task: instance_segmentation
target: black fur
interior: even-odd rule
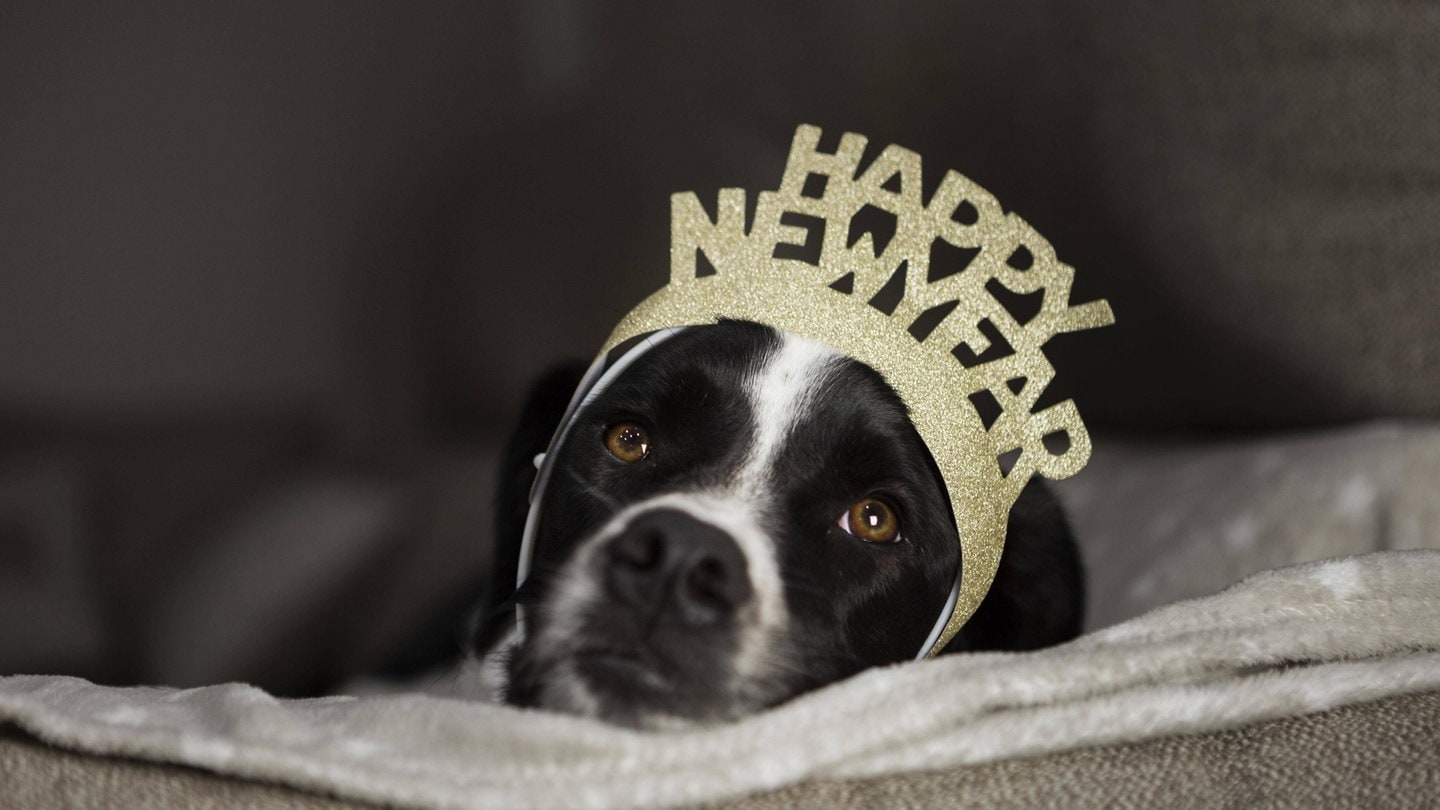
[[[473,650],[484,653],[497,639],[514,621],[515,586],[521,539],[528,509],[530,492],[536,475],[533,459],[536,455],[545,451],[588,365],[581,361],[571,361],[552,368],[536,380],[524,402],[520,417],[511,432],[503,451],[498,472],[494,516],[494,558],[491,565],[487,604],[475,628]]]

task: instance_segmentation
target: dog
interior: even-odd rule
[[[564,365],[537,383],[503,457],[496,511],[497,560],[489,607],[473,638],[484,668],[505,701],[641,728],[671,728],[732,721],[872,667],[914,659],[945,609],[961,556],[956,527],[939,473],[898,396],[875,370],[813,341],[748,321],[725,321],[680,331],[637,357],[561,424],[585,366]],[[1033,649],[1065,642],[1079,634],[1084,589],[1078,550],[1057,500],[1037,481],[1031,481],[1013,508],[997,577],[980,608],[942,652]],[[536,514],[529,515],[537,469],[550,467]],[[541,455],[562,426],[565,433],[547,458]]]

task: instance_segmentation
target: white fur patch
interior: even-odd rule
[[[524,635],[518,627],[512,627],[485,655],[478,663],[467,660],[462,666],[467,676],[474,676],[479,685],[479,690],[494,703],[503,703],[508,680],[507,666],[510,658],[523,643]]]
[[[734,478],[738,495],[759,499],[770,493],[774,459],[828,377],[841,356],[829,347],[809,339],[782,333],[780,346],[746,382],[746,391],[754,414],[756,433],[749,457]]]

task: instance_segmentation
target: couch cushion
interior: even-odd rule
[[[1287,434],[1208,442],[1100,437],[1089,466],[1077,476],[1055,484],[1082,549],[1090,593],[1087,627],[1103,627],[1177,600],[1211,593],[1259,571],[1331,557],[1394,549],[1440,548],[1440,426],[1379,424],[1344,430]]]

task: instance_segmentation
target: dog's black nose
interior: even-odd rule
[[[730,614],[751,598],[752,591],[744,554],[726,531],[678,510],[654,510],[638,516],[606,546],[606,583],[613,596],[650,616],[670,618],[689,626],[709,625]]]

